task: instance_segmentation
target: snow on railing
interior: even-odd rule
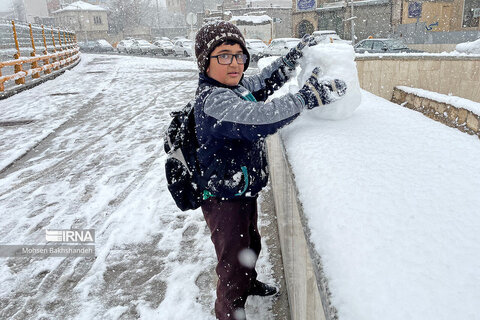
[[[11,21],[11,25],[2,23],[0,25],[0,92],[5,91],[5,83],[9,81],[15,81],[15,85],[24,85],[28,76],[35,80],[42,76],[42,72],[46,75],[50,74],[53,70],[60,70],[72,64],[79,59],[79,49],[77,43],[76,36],[73,32],[62,30],[29,25],[15,25],[15,21]],[[37,48],[43,47],[42,54],[37,55]],[[13,56],[13,60],[9,59]]]

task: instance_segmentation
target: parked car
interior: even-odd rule
[[[246,39],[246,46],[249,53],[252,61],[257,61],[261,58],[263,57],[264,51],[267,46],[262,40],[256,39]]]
[[[186,39],[185,36],[176,36],[178,37],[174,37],[172,40],[173,44],[174,43],[178,40],[182,39]]]
[[[114,48],[107,41],[103,39],[98,39],[100,40],[95,40],[83,42],[79,42],[78,44],[79,46],[81,51],[86,52],[113,52]]]
[[[101,51],[102,52],[113,52],[114,50],[113,46],[106,40],[104,39],[98,39],[100,40],[96,40],[96,44],[97,44],[95,48]]]
[[[155,37],[154,40],[154,42],[161,40],[164,40],[169,41],[171,40],[167,37]]]
[[[289,50],[296,46],[300,41],[300,39],[296,38],[276,38],[278,39],[273,39],[268,47],[264,49],[264,56],[282,56],[289,52]]]
[[[93,41],[81,41],[77,43],[81,52],[92,52],[95,44]]]
[[[126,39],[121,41],[117,44],[117,51],[120,53],[129,53],[131,52],[130,49],[134,41],[135,40]]]
[[[372,53],[418,53],[423,51],[416,50],[408,48],[407,45],[400,40],[396,39],[365,39],[356,44],[354,47],[356,53],[363,53],[367,52]]]
[[[324,43],[322,44],[331,43],[342,43],[351,44],[351,41],[341,39],[336,32],[337,31],[331,30],[321,30],[319,31],[315,31],[311,34],[314,36],[318,43]]]
[[[131,53],[138,54],[155,54],[155,55],[160,53],[160,48],[153,44],[145,40],[141,39],[139,40],[134,40],[130,48]]]
[[[181,40],[177,40],[174,44],[174,55],[182,55],[186,57],[193,56],[194,54],[194,43],[192,40],[184,39],[179,39]]]
[[[158,40],[154,42],[154,46],[155,45],[160,48],[160,54],[164,56],[172,54],[174,54],[174,48],[173,43],[168,40]]]

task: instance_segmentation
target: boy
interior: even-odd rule
[[[307,84],[295,94],[289,94],[268,102],[263,102],[287,81],[302,54],[301,50],[306,46],[316,44],[313,38],[308,35],[284,57],[279,58],[257,75],[248,77],[243,75],[249,64],[249,56],[243,36],[237,27],[229,22],[222,21],[203,26],[196,35],[195,52],[200,73],[194,108],[197,138],[200,146],[198,156],[201,168],[208,179],[208,183],[204,191],[204,201],[201,207],[216,251],[218,262],[216,269],[218,277],[215,310],[217,320],[245,319],[244,306],[248,295],[265,296],[275,294],[277,289],[256,279],[255,263],[261,248],[261,239],[257,226],[257,195],[267,183],[268,173],[264,138],[290,123],[305,109],[311,109],[338,99],[346,92],[346,84],[340,80],[317,80],[319,70],[315,69]]]

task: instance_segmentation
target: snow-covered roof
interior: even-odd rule
[[[230,21],[230,22],[234,22],[242,24],[269,24],[272,20],[271,16],[265,15],[262,15],[258,16],[233,16]]]
[[[62,9],[56,11],[53,13],[57,13],[67,11],[107,11],[105,8],[95,5],[82,1],[78,1],[73,3]]]

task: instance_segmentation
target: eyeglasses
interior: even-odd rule
[[[246,63],[248,58],[246,54],[240,53],[242,54],[222,54],[214,56],[210,56],[210,58],[217,58],[218,63],[221,65],[228,65],[232,63],[233,61],[233,57],[235,57],[238,64],[244,64]]]

